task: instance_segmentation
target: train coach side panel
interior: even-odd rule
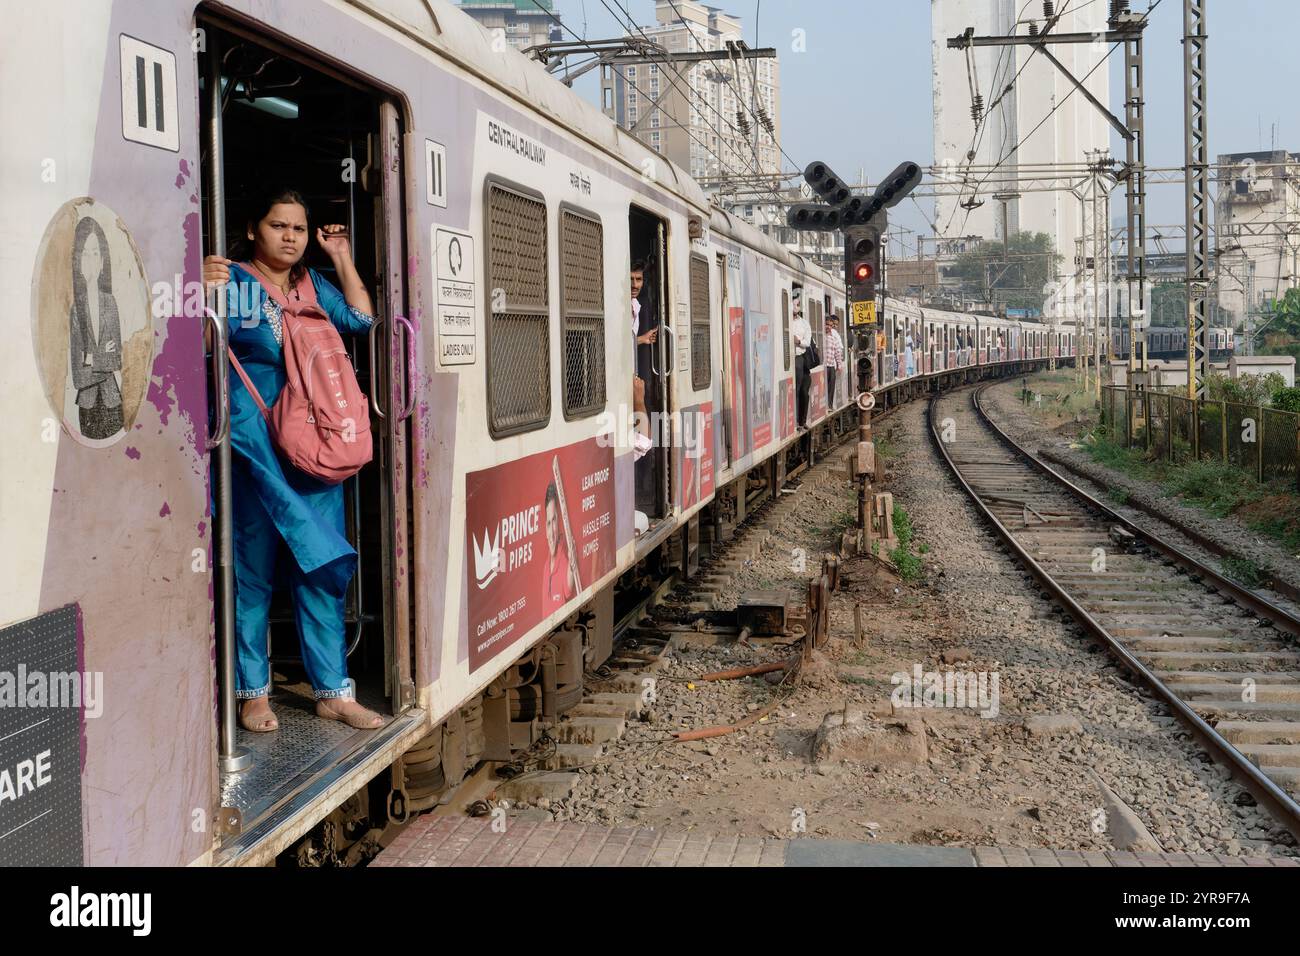
[[[13,414],[4,416],[3,505],[3,669],[24,665],[28,683],[48,660],[71,661],[81,679],[80,731],[47,696],[31,749],[52,754],[51,802],[40,788],[6,804],[0,815],[0,862],[178,865],[200,859],[210,847],[217,789],[213,710],[210,561],[201,295],[186,305],[185,284],[200,279],[200,237],[194,72],[189,14],[177,5],[119,3],[82,5],[72,17],[59,5],[25,5],[12,11],[6,28],[13,36],[0,63],[6,226],[0,261],[11,304],[4,321],[7,344],[0,359]],[[23,749],[27,727],[9,729],[10,720],[39,714],[5,708],[0,737],[10,737],[5,760],[35,757]],[[63,83],[62,91],[28,96],[38,75],[42,84]],[[69,735],[39,736],[60,723]]]

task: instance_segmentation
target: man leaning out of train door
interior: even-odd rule
[[[638,351],[641,345],[654,345],[659,330],[657,326],[640,332],[642,304],[640,298],[644,285],[646,262],[642,259],[633,259],[630,270],[630,300],[633,340],[633,400],[634,426],[633,439],[634,461],[640,461],[653,446],[646,402],[646,381],[639,376]],[[649,529],[648,515],[638,510],[634,510],[634,530],[638,535]]]
[[[633,438],[635,459],[640,460],[653,445],[650,435],[650,425],[645,400],[646,382],[637,374],[637,347],[642,344],[653,345],[657,338],[658,328],[653,328],[640,334],[640,321],[641,303],[639,299],[644,283],[645,261],[638,259],[632,262],[630,276],[631,311],[633,339],[633,408],[636,426]]]
[[[799,427],[806,427],[809,399],[810,377],[808,349],[812,342],[812,330],[809,322],[804,315],[801,302],[796,302],[795,315],[791,329],[796,349],[796,360],[795,365],[797,401],[797,418]]]

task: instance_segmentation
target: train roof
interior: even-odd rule
[[[754,227],[717,206],[689,174],[635,137],[545,70],[543,65],[511,47],[503,53],[493,49],[493,35],[449,0],[345,0],[350,4],[423,46],[432,49],[516,101],[521,108],[537,111],[600,151],[622,162],[630,170],[640,177],[644,160],[651,158],[663,173],[657,183],[691,206],[713,230],[738,241],[798,271],[814,276],[830,287],[842,287],[843,281],[778,243]]]

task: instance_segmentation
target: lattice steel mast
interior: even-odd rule
[[[1209,282],[1208,166],[1206,124],[1206,52],[1205,7],[1208,0],[1184,0],[1183,17],[1184,29],[1185,181],[1186,252],[1188,345],[1188,397],[1195,399],[1204,397],[1209,358],[1207,338],[1207,297]]]

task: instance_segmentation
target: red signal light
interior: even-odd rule
[[[854,271],[854,275],[855,281],[862,282],[870,280],[873,274],[873,269],[870,263],[863,262],[857,264]]]

